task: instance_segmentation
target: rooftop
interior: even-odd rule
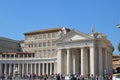
[[[24,35],[28,35],[41,33],[44,33],[47,32],[45,33],[49,32],[53,32],[65,29],[69,31],[71,30],[67,28],[50,28],[48,29],[38,30],[25,33],[24,34]]]
[[[17,40],[9,39],[11,38],[0,37],[0,40],[8,41],[13,42],[19,43],[18,42]]]

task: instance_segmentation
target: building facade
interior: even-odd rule
[[[90,74],[96,75],[97,74],[104,74],[106,70],[107,73],[112,73],[112,53],[114,48],[113,47],[111,43],[107,40],[106,36],[101,33],[96,33],[92,32],[89,34],[85,34],[78,31],[73,30],[71,31],[63,37],[57,41],[58,52],[57,53],[57,72],[60,73],[73,74],[80,73],[82,75],[86,75],[86,76]]]
[[[0,73],[9,74],[14,72],[15,67],[17,67],[21,75],[30,73],[31,74],[35,73],[37,75],[43,74],[45,73],[49,75],[53,73],[54,74],[58,73],[67,74],[79,74],[87,76],[88,74],[92,74],[94,75],[99,74],[103,74],[105,69],[108,73],[112,73],[112,53],[114,48],[113,47],[109,40],[107,40],[106,36],[101,33],[94,33],[93,31],[89,34],[82,33],[78,31],[65,28],[53,28],[51,29],[41,30],[30,32],[25,33],[25,37],[24,44],[22,43],[20,43],[22,47],[23,48],[21,48],[23,52],[8,53],[4,53],[0,54]]]

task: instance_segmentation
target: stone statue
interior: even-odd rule
[[[14,71],[14,75],[13,73],[15,79],[19,79],[19,72],[18,67],[15,67]]]

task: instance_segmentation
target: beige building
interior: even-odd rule
[[[108,73],[112,73],[112,53],[114,48],[113,47],[109,40],[106,37],[106,36],[101,33],[96,32],[98,33],[93,32],[93,30],[88,34],[82,33],[78,31],[65,28],[54,28],[50,29],[41,30],[30,32],[25,33],[25,37],[24,44],[22,42],[21,45],[23,49],[23,52],[11,53],[3,53],[1,54],[0,67],[0,73],[6,73],[4,74],[14,73],[14,70],[16,66],[22,75],[26,73],[30,73],[30,74],[34,73],[38,75],[46,73],[47,74],[57,73],[70,74],[78,74],[78,73],[86,76],[89,74],[103,74],[105,69]]]
[[[70,29],[64,28],[55,28],[51,29],[41,30],[30,32],[25,33],[24,49],[24,52],[31,52],[35,53],[37,59],[38,58],[55,58],[57,57],[57,53],[56,52],[57,48],[55,42],[57,40],[62,37],[69,31],[70,31]]]

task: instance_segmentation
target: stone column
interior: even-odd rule
[[[108,59],[107,52],[107,47],[105,50],[105,62],[106,60],[105,66],[107,72],[108,70],[108,62],[107,57]]]
[[[62,50],[60,49],[58,49],[57,56],[57,71],[58,73],[62,73],[63,70],[62,67],[63,69],[62,64],[63,66],[62,61]]]
[[[5,64],[4,70],[4,74],[6,74],[7,70],[7,64],[5,62],[4,66]]]
[[[27,58],[29,58],[28,55],[27,53]]]
[[[11,72],[11,64],[9,64],[9,75]]]
[[[44,67],[44,63],[42,63],[42,73],[44,76],[45,72],[43,71],[45,71]]]
[[[41,69],[41,65],[42,64],[38,63],[38,75],[40,75],[41,74],[40,69]]]
[[[95,74],[95,69],[96,71],[95,67],[96,69],[95,64],[95,47],[90,47],[90,74],[96,75]]]
[[[110,73],[112,73],[112,67],[113,69],[112,60],[112,50],[110,53]]]
[[[85,48],[83,46],[81,49],[81,75],[85,75],[85,66],[86,68],[85,63]]]
[[[26,72],[28,75],[28,69],[29,71],[28,67],[28,63],[26,63]]]
[[[75,54],[72,55],[73,63],[73,74],[76,74],[76,61]]]
[[[79,52],[77,50],[76,61],[76,72],[77,74],[80,73],[80,62],[79,57],[80,59],[79,54]]]
[[[14,55],[14,59],[15,57],[16,59],[15,54],[12,54]]]
[[[13,74],[15,74],[15,70],[16,64],[13,64]]]
[[[18,70],[20,73],[20,63],[18,63]]]
[[[71,57],[72,59],[71,54],[71,50],[69,49],[67,49],[67,74],[72,74],[71,68],[72,70],[72,63],[71,65],[72,62]]]
[[[50,63],[50,74],[52,74],[52,63]]]
[[[32,73],[32,62],[31,64],[31,75]]]
[[[22,65],[22,76],[25,72],[24,71],[24,62]]]
[[[46,73],[48,76],[48,63],[46,63]]]
[[[57,62],[54,62],[53,64],[54,68],[52,69],[52,73],[56,74],[57,72]],[[54,70],[54,71],[53,72],[53,70]]]
[[[0,62],[0,75],[2,72],[2,64]]]
[[[102,49],[100,46],[99,51],[99,73],[100,75],[103,74],[103,58],[102,55],[103,57]]]
[[[36,75],[36,63],[34,63],[34,71]]]
[[[109,61],[108,62],[108,72],[110,72],[110,62],[111,64],[110,59],[110,51],[108,54]]]
[[[88,64],[89,66],[88,61],[89,63],[88,58],[88,54],[89,54],[87,50],[89,49],[87,47],[85,50],[85,67],[86,65],[85,70],[85,74],[88,75],[89,73],[89,69]],[[97,59],[96,58],[96,60],[97,60]],[[97,67],[97,66],[96,65],[96,67]]]
[[[19,65],[19,73],[22,74],[22,66],[20,62]]]

